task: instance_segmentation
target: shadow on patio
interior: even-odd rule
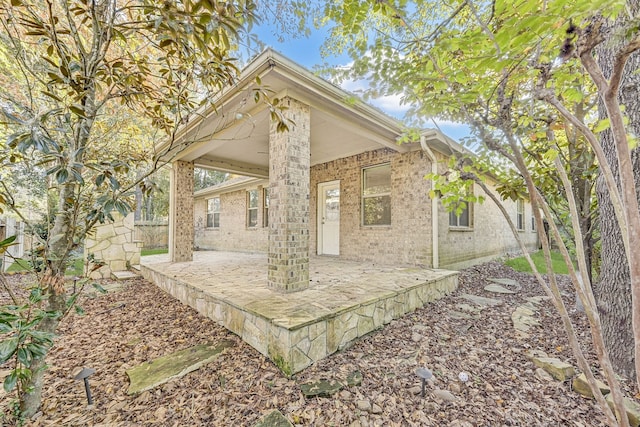
[[[141,261],[142,275],[178,299],[237,334],[246,342],[271,359],[285,374],[290,375],[342,348],[352,341],[427,303],[443,297],[457,288],[457,272],[409,267],[390,266],[341,260],[336,258],[314,256],[310,257],[310,285],[308,289],[290,293],[283,293],[267,286],[267,254],[251,254],[231,252],[203,251],[194,253],[194,261],[171,263],[167,255],[144,256]]]

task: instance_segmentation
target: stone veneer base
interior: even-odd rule
[[[182,302],[215,321],[239,336],[247,343],[274,362],[288,376],[302,370],[317,361],[345,347],[351,342],[428,303],[448,295],[457,288],[457,272],[442,270],[424,270],[416,268],[392,269],[385,275],[372,273],[370,279],[371,291],[361,292],[370,283],[349,285],[342,298],[335,292],[340,285],[332,286],[318,292],[326,293],[326,298],[315,295],[310,299],[303,291],[283,295],[273,291],[277,295],[271,298],[263,296],[252,301],[243,301],[220,292],[210,292],[194,283],[192,276],[188,282],[159,268],[143,264],[140,269],[143,276]],[[393,282],[392,289],[379,284],[386,279]],[[429,271],[428,278],[414,278],[424,271]],[[250,293],[256,289],[250,285],[243,291]],[[301,304],[291,303],[298,297]]]

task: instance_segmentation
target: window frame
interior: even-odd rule
[[[391,162],[386,162],[384,163],[363,167],[362,166],[361,173],[361,214],[360,223],[362,227],[390,227],[392,223],[391,212],[392,208],[391,195]],[[379,198],[382,197],[389,197],[389,222],[381,224],[365,224],[365,201],[368,199]],[[366,179],[367,171],[388,166],[389,174],[389,187],[388,191],[365,195],[366,189]]]
[[[460,215],[456,215],[455,211],[456,209],[449,211],[449,228],[453,230],[473,230],[473,203],[468,201],[464,201],[466,206]],[[460,224],[460,220],[465,212],[467,212],[468,224]],[[451,220],[455,218],[455,222]]]
[[[246,228],[258,228],[258,214],[259,204],[259,196],[258,189],[252,189],[246,191]],[[251,203],[252,200],[251,193],[255,193],[255,202],[256,202],[255,206],[252,206]],[[255,215],[255,223],[252,224],[252,213],[256,214]]]
[[[206,206],[206,228],[211,229],[220,229],[220,221],[221,201],[219,196],[215,196],[210,198],[206,200],[207,205]],[[217,211],[214,206],[210,206],[213,201],[217,200]],[[216,214],[218,222],[216,226]],[[211,223],[210,220],[210,215],[211,217]]]
[[[269,225],[269,219],[268,217],[270,196],[269,195],[269,189],[268,187],[264,187],[262,193],[263,198],[262,209],[262,213],[263,217],[262,226],[266,229]]]
[[[525,219],[525,207],[524,200],[522,199],[517,199],[516,202],[516,227],[518,231],[525,231],[526,226]]]

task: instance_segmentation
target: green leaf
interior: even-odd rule
[[[31,360],[31,353],[24,347],[20,347],[17,351],[17,358],[19,362],[25,366],[30,366]]]
[[[5,378],[3,385],[4,390],[8,393],[12,391],[15,387],[17,382],[18,377],[17,372],[16,370],[12,370],[10,374]]]
[[[19,343],[17,336],[12,338],[6,339],[0,342],[0,364],[4,363],[11,358],[16,351]]]
[[[100,284],[96,283],[92,283],[92,285],[96,291],[97,291],[102,294],[106,294],[107,292]]]
[[[85,314],[85,310],[81,307],[77,305],[74,306],[74,308],[77,315],[83,316]]]

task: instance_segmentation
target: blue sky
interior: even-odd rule
[[[348,65],[351,61],[346,55],[322,58],[321,53],[321,47],[327,32],[323,30],[314,30],[308,38],[288,39],[281,43],[273,33],[273,29],[267,23],[263,23],[254,29],[262,42],[303,66],[311,70],[317,65],[327,63],[337,65]],[[371,104],[379,108],[389,115],[402,120],[408,106],[400,105],[400,98],[389,96],[369,101]],[[445,134],[456,140],[469,135],[469,128],[465,125],[454,123],[438,121],[438,125]],[[350,92],[356,92],[364,87],[365,82],[357,82],[351,81],[343,83],[342,88]],[[433,123],[427,123],[424,127],[435,127]]]

